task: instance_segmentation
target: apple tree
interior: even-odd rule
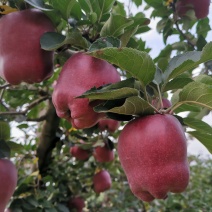
[[[101,0],[0,0],[0,188],[0,212],[6,208],[10,211],[62,211],[166,211],[202,209],[208,211],[211,203],[210,174],[211,160],[205,161],[187,156],[187,139],[196,138],[212,153],[212,127],[203,120],[210,112],[212,108],[212,43],[208,37],[211,29],[209,15],[210,0],[131,0],[127,1]],[[143,35],[154,30],[150,27],[152,22],[157,22],[156,29],[165,46],[158,55],[152,55],[151,51],[159,47],[149,48]],[[197,170],[203,170],[201,177]],[[201,196],[203,186],[205,194]]]

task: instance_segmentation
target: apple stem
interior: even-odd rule
[[[160,106],[160,108],[164,108],[163,107],[162,97],[159,85],[157,83],[157,87],[159,96]]]

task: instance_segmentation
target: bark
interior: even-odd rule
[[[56,145],[60,138],[57,137],[57,134],[56,134],[59,129],[59,125],[60,119],[57,115],[54,107],[51,101],[49,101],[49,104],[46,115],[46,119],[42,127],[41,133],[39,137],[39,142],[37,150],[37,157],[39,158],[38,163],[38,167],[41,175],[45,174],[46,171],[51,160],[51,155],[52,151]]]

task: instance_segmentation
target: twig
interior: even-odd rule
[[[42,102],[48,99],[50,99],[50,98],[49,96],[45,96],[45,97],[40,98],[36,100],[27,106],[25,110],[21,111],[14,111],[0,112],[0,115],[25,115],[28,111]]]
[[[181,36],[187,41],[189,45],[195,48],[196,47],[196,43],[191,41],[189,37],[185,34],[183,32],[180,28],[178,24],[178,19],[175,23],[177,29]]]
[[[3,89],[7,88],[8,87],[12,85],[8,83],[5,84],[0,86],[0,90]]]

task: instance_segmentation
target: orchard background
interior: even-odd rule
[[[189,187],[181,194],[170,194],[166,200],[155,200],[150,203],[143,202],[135,197],[131,192],[117,153],[117,139],[124,126],[136,116],[151,114],[153,109],[138,92],[142,93],[144,86],[148,91],[149,97],[167,98],[172,102],[172,106],[165,110],[173,111],[185,128],[187,139],[192,141],[196,139],[211,153],[212,147],[211,111],[212,107],[212,67],[211,18],[211,11],[206,18],[196,19],[194,10],[189,10],[185,15],[181,16],[176,12],[176,1],[140,0],[125,1],[105,0],[91,0],[87,1],[79,0],[18,0],[1,0],[0,13],[2,17],[17,10],[23,10],[34,7],[44,12],[51,20],[55,26],[56,32],[42,34],[40,41],[41,47],[47,51],[54,51],[54,72],[50,78],[42,82],[30,84],[23,82],[17,85],[12,85],[0,77],[0,158],[10,158],[14,163],[18,171],[18,182],[14,193],[8,205],[11,211],[64,211],[75,210],[68,205],[69,199],[78,196],[82,197],[85,201],[84,211],[203,211],[210,211],[212,207],[212,158],[189,155],[190,173]],[[85,51],[95,57],[106,60],[117,68],[122,77],[122,84],[116,84],[112,87],[94,88],[86,92],[83,96],[92,100],[100,99],[110,103],[95,107],[95,112],[106,113],[111,118],[121,121],[119,129],[114,132],[107,130],[101,131],[97,125],[84,129],[76,129],[66,120],[58,117],[51,100],[55,85],[64,63],[77,51]],[[108,170],[112,180],[112,185],[110,189],[97,195],[94,191],[92,179],[95,173],[102,169]],[[112,148],[115,154],[114,160],[104,163],[98,162],[94,157],[93,152],[95,147],[104,145],[105,143]],[[69,153],[72,146],[78,146],[90,152],[89,158],[85,161],[78,160]],[[163,43],[155,43],[151,38],[151,33],[159,38]],[[21,30],[23,22],[17,26]],[[0,45],[0,65],[2,55]],[[198,10],[202,9],[200,0]],[[71,84],[66,90],[72,90]],[[138,89],[137,82],[142,83]],[[15,33],[7,37],[15,37]],[[26,43],[22,43],[23,51]],[[14,71],[14,78],[18,77]]]

